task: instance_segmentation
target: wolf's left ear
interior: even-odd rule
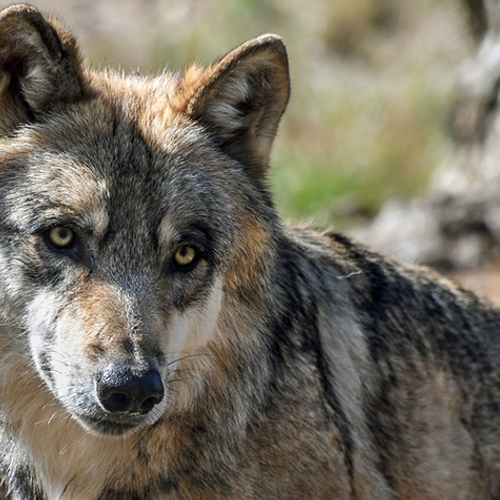
[[[283,40],[277,35],[263,35],[244,44],[232,51],[216,63],[204,70],[194,67],[189,68],[180,82],[177,103],[179,109],[204,125],[212,134],[218,145],[228,154],[244,164],[251,175],[261,179],[268,167],[272,144],[277,131],[278,125],[289,98],[289,77],[287,53]]]
[[[14,5],[0,11],[0,136],[11,133],[19,124],[34,119],[40,114],[48,110],[57,102],[73,100],[82,93],[81,72],[81,62],[74,37],[57,22],[45,19],[36,8],[28,5]]]

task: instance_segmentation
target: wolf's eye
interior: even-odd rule
[[[198,258],[198,254],[195,248],[186,245],[179,248],[176,252],[174,257],[176,265],[185,269],[192,267],[196,262]]]
[[[51,245],[52,245],[57,249],[67,249],[73,246],[75,239],[75,235],[73,231],[69,228],[62,226],[58,226],[51,229],[47,232],[47,237]]]

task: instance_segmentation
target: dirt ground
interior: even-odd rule
[[[452,275],[451,278],[463,286],[476,292],[481,296],[485,297],[498,306],[500,306],[500,265],[496,265],[484,269],[478,270],[461,271]]]

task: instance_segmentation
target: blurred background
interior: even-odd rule
[[[455,275],[463,282],[500,301],[500,284],[498,269],[500,242],[500,202],[491,204],[500,185],[500,168],[491,160],[487,176],[478,172],[480,161],[471,157],[471,152],[482,148],[489,133],[490,119],[500,84],[500,58],[488,64],[493,67],[480,84],[467,82],[479,65],[474,66],[494,23],[488,21],[487,3],[496,4],[495,0],[176,0],[30,0],[38,8],[57,17],[76,33],[86,60],[96,67],[107,65],[144,73],[169,67],[181,70],[194,60],[207,64],[247,39],[269,31],[283,36],[289,49],[293,95],[275,144],[270,180],[279,212],[284,218],[349,232],[371,246],[408,261],[429,264]],[[485,184],[492,195],[484,202]],[[473,196],[470,185],[477,183]]]
[[[357,216],[369,217],[375,214],[384,200],[391,196],[412,197],[423,192],[433,169],[449,153],[450,143],[446,130],[446,119],[458,66],[471,52],[472,46],[463,10],[458,0],[91,0],[31,0],[33,4],[61,19],[76,32],[86,58],[96,66],[107,64],[129,70],[138,68],[143,72],[156,71],[166,66],[181,69],[194,59],[207,64],[247,39],[269,31],[282,35],[288,46],[291,65],[292,98],[275,146],[271,179],[280,212],[286,217],[345,228],[356,221]]]

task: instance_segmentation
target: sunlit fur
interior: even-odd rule
[[[337,234],[287,226],[278,219],[266,184],[272,144],[289,97],[288,62],[283,40],[271,34],[248,41],[205,69],[194,64],[183,73],[126,76],[112,70],[96,71],[83,66],[73,34],[29,6],[12,6],[0,12],[0,478],[10,500],[444,500],[500,499],[500,370],[500,314],[490,306],[425,269],[410,268],[381,257]],[[140,376],[153,371],[161,381],[164,394],[144,411],[117,411],[107,406],[98,389],[105,373],[117,378],[118,368]],[[68,245],[53,244],[52,228],[69,228],[74,236]],[[191,263],[175,257],[185,246],[195,250]]]

